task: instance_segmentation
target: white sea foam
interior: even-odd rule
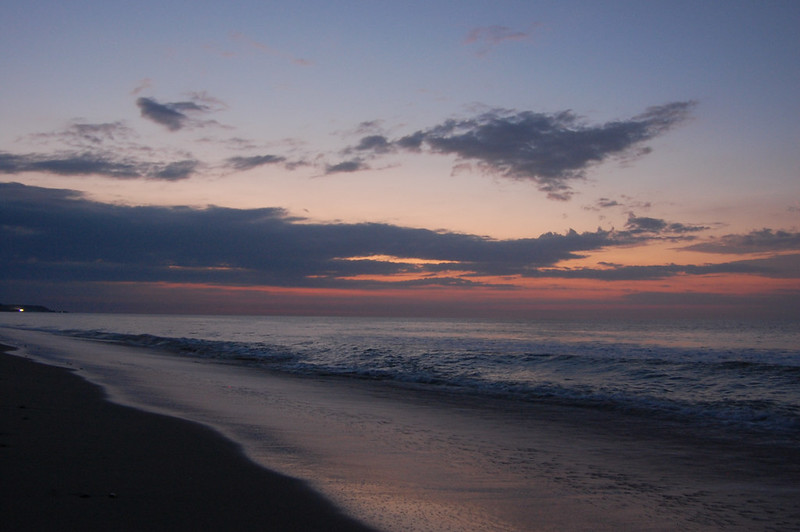
[[[85,338],[156,349],[176,355],[218,360],[304,375],[330,375],[433,387],[452,393],[607,409],[701,425],[714,424],[790,438],[800,437],[800,327],[795,323],[663,322],[517,322],[316,318],[115,316],[103,315],[39,315],[22,319],[13,314],[16,326],[37,328]]]
[[[785,529],[800,526],[795,510],[800,462],[797,455],[798,377],[797,329],[790,324],[767,337],[736,333],[726,340],[730,326],[707,327],[702,335],[698,325],[591,324],[339,319],[58,315],[0,316],[7,326],[58,332],[59,336],[0,328],[0,332],[29,343],[48,361],[74,366],[120,401],[211,425],[243,445],[256,462],[307,480],[356,515],[387,530],[481,530],[580,529],[751,529],[773,521]]]

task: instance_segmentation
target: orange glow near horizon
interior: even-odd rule
[[[109,288],[131,293],[127,297],[139,299],[143,308],[156,302],[164,306],[164,313],[190,302],[199,313],[374,315],[452,315],[497,316],[543,312],[595,312],[648,310],[664,309],[680,315],[683,309],[707,309],[711,312],[750,307],[746,297],[763,306],[763,297],[776,297],[800,290],[797,281],[792,279],[770,279],[752,275],[727,274],[698,276],[683,275],[664,279],[640,281],[601,281],[590,279],[531,278],[473,279],[477,282],[504,282],[509,288],[498,286],[388,286],[377,288],[326,288],[258,286],[233,286],[198,283],[105,283]]]
[[[368,256],[363,256],[340,258],[337,260],[356,261],[370,261],[394,263],[418,265],[454,264],[458,264],[458,261],[444,260],[439,260],[415,258],[409,258],[386,255],[372,255]]]
[[[389,296],[400,297],[407,294],[448,297],[458,294],[479,293],[483,298],[488,294],[494,294],[498,297],[509,294],[548,294],[548,298],[565,299],[582,299],[591,295],[598,297],[616,296],[635,292],[714,293],[736,295],[747,295],[800,289],[800,283],[795,279],[775,279],[749,274],[708,274],[704,275],[678,275],[662,279],[644,280],[615,280],[505,277],[470,277],[474,282],[490,284],[494,286],[451,286],[433,285],[421,287],[392,286],[385,275],[379,279],[387,283],[383,288],[340,288],[286,287],[263,285],[241,286],[206,283],[142,282],[119,282],[106,284],[137,286],[151,286],[174,290],[216,290],[234,293],[250,292],[258,293],[290,294],[300,296],[351,296],[355,295],[384,297]],[[414,279],[434,279],[429,276],[415,276]],[[366,276],[356,278],[364,280]]]
[[[167,270],[188,271],[196,271],[200,272],[207,271],[209,272],[214,271],[235,271],[240,272],[253,271],[246,268],[227,266],[191,266],[173,265],[175,264],[166,266]]]

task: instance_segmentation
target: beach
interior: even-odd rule
[[[147,413],[107,402],[101,390],[66,370],[40,364],[4,353],[0,358],[3,415],[0,457],[2,461],[2,526],[3,531],[56,530],[233,530],[366,531],[370,529],[342,515],[335,507],[298,480],[267,471],[248,460],[237,446],[206,427],[174,418]]]
[[[32,523],[62,523],[74,520],[76,528],[96,528],[99,523],[119,522],[133,529],[179,529],[364,530],[342,512],[376,529],[441,531],[636,530],[788,530],[800,528],[800,462],[797,448],[765,445],[750,446],[684,432],[679,427],[607,412],[555,406],[516,404],[384,385],[380,382],[320,377],[304,378],[236,365],[166,355],[157,351],[22,330],[2,329],[2,342],[24,348],[3,357],[4,463],[13,463],[11,482],[4,481],[3,510],[24,530]],[[20,355],[61,367],[53,368],[22,359]]]

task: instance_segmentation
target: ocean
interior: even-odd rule
[[[388,318],[7,313],[0,315],[0,332],[22,329],[127,349],[112,370],[93,369],[87,356],[79,365],[122,388],[138,386],[149,394],[175,386],[175,396],[157,403],[169,411],[201,413],[185,417],[212,424],[255,451],[257,462],[309,480],[338,503],[373,524],[389,530],[459,530],[468,515],[472,530],[535,530],[526,524],[538,519],[562,530],[561,517],[531,512],[529,499],[560,492],[559,501],[572,500],[623,516],[638,504],[650,514],[672,520],[679,511],[683,529],[766,529],[800,525],[800,514],[790,507],[800,466],[800,323],[715,320],[573,320],[514,321]],[[129,353],[150,353],[206,371],[185,379],[188,370],[145,370],[123,376]],[[270,375],[305,387],[279,400],[278,381],[256,385],[257,378]],[[427,517],[411,522],[399,499]],[[386,399],[414,407],[398,415]],[[298,449],[308,444],[308,463],[301,467]],[[463,508],[466,493],[472,496],[473,514]],[[265,417],[272,408],[283,408],[281,416]],[[326,470],[321,457],[333,447]],[[138,383],[162,378],[157,387]],[[609,520],[609,530],[626,522]],[[670,531],[672,524],[647,528]],[[368,395],[351,395],[363,387]],[[351,476],[341,472],[345,462]]]
[[[728,429],[731,435],[761,437],[800,443],[800,322],[710,321],[494,321],[431,319],[297,317],[118,315],[114,314],[12,314],[3,315],[0,323],[78,337],[155,349],[180,357],[195,357],[301,375],[378,380],[393,385],[479,397],[499,397],[515,401],[549,403],[624,412],[630,415],[681,423],[686,427]]]

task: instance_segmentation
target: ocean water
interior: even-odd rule
[[[107,314],[0,314],[0,326],[39,330],[95,340],[156,349],[178,357],[193,357],[302,376],[332,376],[343,379],[367,379],[413,392],[429,390],[471,399],[492,398],[595,409],[666,423],[702,434],[790,445],[800,444],[800,324],[796,322],[699,321],[496,321],[432,319],[217,316],[154,316]]]

